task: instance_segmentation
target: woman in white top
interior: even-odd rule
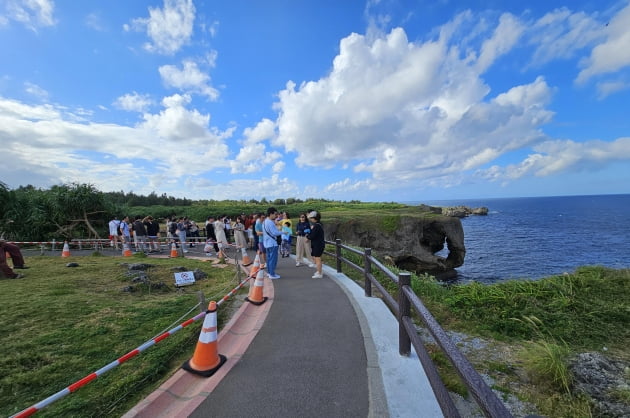
[[[219,248],[225,248],[228,246],[228,242],[225,231],[225,223],[223,219],[217,219],[214,223],[214,228],[217,241]]]

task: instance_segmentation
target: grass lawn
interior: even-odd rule
[[[0,415],[9,416],[47,398],[157,336],[175,327],[200,312],[198,291],[202,291],[207,301],[218,300],[238,284],[235,267],[191,259],[157,259],[142,257],[107,257],[95,255],[65,258],[33,255],[25,260],[30,267],[23,280],[0,279],[0,304],[2,308],[0,342],[3,354],[0,358]],[[37,416],[71,416],[75,417],[120,416],[153,390],[184,362],[192,356],[203,320],[199,320],[40,411]],[[200,269],[209,276],[189,286],[176,289],[172,267],[182,266],[189,270]],[[126,263],[154,264],[148,271],[148,283],[132,283]],[[230,317],[230,300],[220,306],[218,312],[220,328]],[[68,262],[77,262],[79,267],[65,267]],[[133,292],[122,290],[130,286],[135,287]]]

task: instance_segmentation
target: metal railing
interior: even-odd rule
[[[337,272],[342,273],[342,265],[347,265],[364,276],[364,289],[366,297],[372,297],[372,288],[376,287],[386,304],[396,316],[399,324],[399,354],[406,356],[410,355],[412,343],[444,415],[448,417],[461,417],[458,412],[416,328],[411,316],[413,308],[436,343],[453,366],[486,417],[512,417],[512,415],[481,377],[466,358],[458,349],[412,289],[411,284],[411,273],[403,272],[396,275],[371,255],[371,248],[366,248],[363,252],[342,244],[340,239],[336,239],[334,243],[326,240],[326,244],[335,245],[335,253],[325,251],[325,254],[335,258]],[[398,286],[397,298],[394,298],[372,273],[374,267]],[[363,267],[343,256],[342,249],[363,258]]]

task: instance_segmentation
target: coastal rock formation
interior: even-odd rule
[[[454,207],[447,207],[441,208],[441,213],[446,216],[462,218],[472,215],[488,215],[488,208],[486,207],[471,208],[466,206],[456,206]]]
[[[333,241],[338,238],[345,244],[371,249],[381,259],[391,259],[395,265],[402,269],[419,273],[429,273],[441,279],[448,279],[456,276],[455,268],[463,264],[465,255],[464,236],[462,225],[459,218],[432,214],[428,216],[382,216],[376,215],[365,218],[349,220],[331,220],[325,222],[326,239]],[[448,248],[448,254],[444,256],[435,254],[446,248]]]

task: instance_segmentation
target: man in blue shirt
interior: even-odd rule
[[[275,220],[278,215],[278,211],[273,207],[267,208],[267,216],[263,223],[263,243],[266,255],[266,265],[268,274],[270,279],[278,279],[281,277],[275,273],[278,260],[278,246],[277,239],[281,234],[276,225]]]

